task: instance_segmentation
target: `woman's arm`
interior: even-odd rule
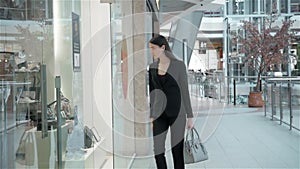
[[[154,87],[152,73],[151,69],[150,68],[148,73],[149,77],[149,89],[150,103],[150,118],[153,118],[154,116],[153,107],[152,107],[154,102],[154,98],[153,94],[150,93],[154,90]]]
[[[185,110],[187,115],[187,118],[193,118],[193,114],[191,104],[189,92],[188,87],[188,85],[187,70],[185,65],[182,61],[181,64],[181,69],[179,70],[180,72],[179,80],[180,84],[181,93]]]
[[[187,128],[189,128],[190,129],[194,127],[194,125],[193,118],[188,118],[187,121],[187,126],[186,124]]]

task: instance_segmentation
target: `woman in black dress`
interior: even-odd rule
[[[150,116],[152,124],[155,158],[156,164],[158,169],[167,169],[167,165],[165,157],[165,143],[168,130],[170,128],[172,152],[174,167],[176,169],[185,169],[184,164],[183,149],[185,128],[193,128],[193,116],[190,99],[188,88],[187,70],[185,64],[181,61],[177,60],[174,56],[165,37],[160,35],[151,39],[149,45],[155,62],[152,63],[149,68],[150,103]]]

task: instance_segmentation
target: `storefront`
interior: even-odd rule
[[[1,168],[49,168],[56,167],[60,168],[89,167],[96,168],[102,165],[106,158],[106,152],[112,152],[111,121],[104,118],[111,117],[110,66],[110,56],[103,62],[104,53],[109,56],[110,46],[109,5],[85,1],[33,1],[27,0],[24,7],[19,8],[13,4],[9,6],[1,6],[7,13],[6,17],[1,17],[1,39],[0,43],[1,59],[1,94],[2,98],[1,107],[1,138]],[[90,148],[85,141],[85,126],[89,127],[96,135]],[[97,37],[91,32],[97,28],[96,22],[90,22],[96,18],[101,24],[106,26],[102,33],[97,30],[99,36]],[[91,12],[96,12],[95,6],[103,10],[101,17],[93,18]],[[106,103],[96,106],[97,95],[103,96]],[[106,70],[104,76],[98,72],[102,69]],[[106,112],[105,117],[98,110],[101,105],[101,112]],[[102,50],[97,53],[96,48]],[[101,75],[101,79],[96,78]]]
[[[148,112],[147,66],[152,60],[148,48],[148,41],[152,37],[153,27],[152,14],[148,13],[146,3],[142,1],[135,2],[118,0],[111,4],[94,1],[63,1],[57,0],[36,2],[25,0],[22,8],[14,7],[10,9],[3,6],[8,14],[1,18],[0,63],[2,104],[1,105],[1,168],[99,168],[107,165],[116,168],[125,168],[131,165],[136,157],[151,156],[151,142]],[[94,134],[93,143],[89,148],[86,137],[85,126],[91,129]],[[61,107],[60,114],[56,113],[57,107]]]

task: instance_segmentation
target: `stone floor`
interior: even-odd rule
[[[258,168],[262,169],[265,168],[296,169],[300,168],[300,132],[296,130],[289,130],[288,125],[279,125],[279,121],[272,121],[269,115],[264,116],[264,108],[249,108],[246,106],[234,106],[221,103],[216,100],[203,98],[198,100],[193,100],[194,110],[196,110],[195,126],[201,134],[201,137],[209,154],[209,160],[199,163],[186,165],[186,168],[196,169],[201,168],[249,168],[254,169]],[[139,158],[135,160],[132,168],[155,168],[154,157],[148,157],[146,158]],[[166,154],[168,161],[169,168],[173,168],[169,141],[167,141],[168,146],[168,150]],[[299,118],[294,120],[299,120]]]

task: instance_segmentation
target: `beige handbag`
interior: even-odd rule
[[[29,132],[29,133],[25,131],[22,136],[19,143],[19,146],[16,152],[16,162],[20,163],[19,164],[31,166],[34,165],[35,152],[34,147],[34,141],[32,133]]]

